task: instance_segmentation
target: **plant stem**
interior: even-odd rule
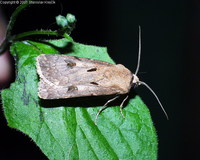
[[[16,8],[16,9],[12,15],[11,16],[10,20],[8,24],[6,35],[7,38],[8,36],[8,39],[11,35],[13,27],[17,18],[17,17],[21,11],[25,9],[29,4],[29,0],[23,3],[23,4]]]
[[[58,31],[52,31],[48,30],[50,31],[43,30],[37,31],[38,30],[34,31],[30,31],[22,33],[12,36],[11,41],[9,42],[13,42],[29,36],[34,35],[50,35],[59,36],[57,32]]]

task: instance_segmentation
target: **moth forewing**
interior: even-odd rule
[[[38,94],[40,98],[45,99],[59,99],[79,97],[90,96],[108,95],[117,94],[123,94],[128,93],[131,87],[133,77],[131,72],[121,64],[116,65],[109,63],[101,61],[85,58],[64,55],[46,54],[41,54],[36,58],[37,64],[37,71],[39,75],[40,79],[38,90]]]

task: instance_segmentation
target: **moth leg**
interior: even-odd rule
[[[96,116],[95,120],[95,124],[96,126],[96,122],[98,118],[98,117],[102,111],[106,108],[107,108],[107,104],[108,104],[118,98],[120,97],[118,96],[115,97],[107,101],[103,106],[104,107],[101,107]]]
[[[125,117],[122,111],[124,102],[127,100],[128,96],[128,94],[125,99],[124,97],[124,99],[120,105],[120,111],[123,118],[125,118]]]

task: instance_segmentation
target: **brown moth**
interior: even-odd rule
[[[41,99],[64,99],[69,98],[89,96],[110,95],[115,95],[128,94],[132,86],[144,85],[153,93],[165,114],[168,117],[162,105],[157,96],[151,88],[145,83],[139,80],[137,76],[140,64],[141,46],[141,32],[139,27],[139,52],[137,68],[135,74],[134,74],[129,70],[121,64],[117,64],[117,65],[97,60],[64,55],[50,54],[42,54],[37,57],[36,61],[37,71],[39,75],[40,79],[38,90],[39,90],[38,94]],[[95,120],[101,112],[105,108],[107,104],[117,98],[118,96],[108,101],[99,111]],[[126,97],[120,106],[120,110],[123,117],[122,111],[123,103],[129,97]]]
[[[74,57],[73,56],[50,54],[42,54],[37,57],[37,71],[40,77],[39,88],[39,97],[43,99],[57,99],[78,97],[89,96],[107,95],[118,94],[124,94],[128,93],[131,87],[133,79],[132,73],[126,68],[120,64],[116,65],[109,63],[101,61],[91,59]]]

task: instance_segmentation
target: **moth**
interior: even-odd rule
[[[165,114],[167,117],[167,115],[162,105],[157,96],[151,88],[145,83],[139,80],[137,76],[140,64],[141,48],[141,32],[139,27],[139,43],[138,62],[136,72],[133,74],[131,71],[121,64],[117,64],[117,65],[102,61],[91,59],[65,55],[51,54],[43,54],[39,55],[36,59],[37,72],[40,78],[38,90],[38,94],[41,99],[64,99],[69,98],[89,96],[112,95],[118,95],[110,100],[101,108],[97,114],[96,119],[103,109],[105,109],[107,104],[116,99],[120,95],[129,93],[132,86],[136,87],[139,85],[144,85],[153,93]],[[129,97],[126,97],[120,106],[120,110],[123,117],[122,109],[124,101]]]

